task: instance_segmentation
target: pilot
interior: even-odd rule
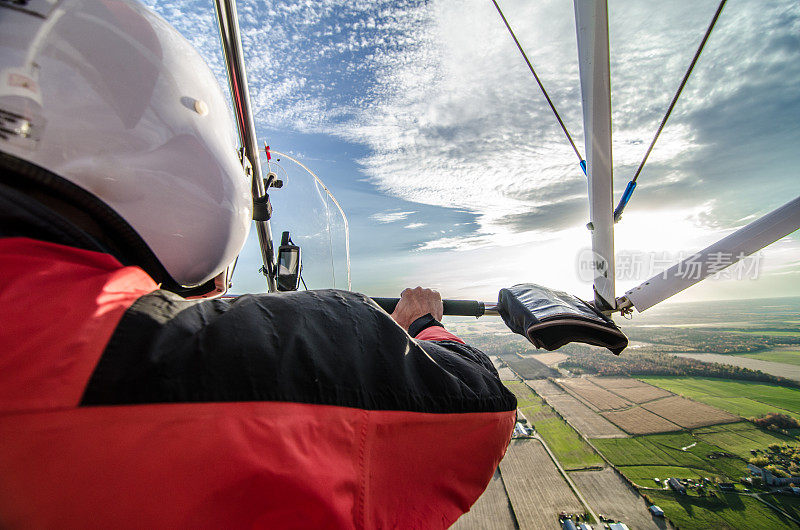
[[[0,2],[0,406],[0,528],[384,528],[446,528],[469,509],[487,485],[507,447],[515,418],[516,399],[502,385],[489,358],[441,327],[442,305],[438,293],[422,288],[405,290],[392,318],[364,295],[333,290],[247,295],[230,300],[203,298],[225,291],[227,270],[245,243],[252,217],[251,185],[238,158],[233,124],[222,90],[198,53],[160,17],[131,0],[64,0],[60,2]]]

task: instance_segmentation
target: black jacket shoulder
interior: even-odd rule
[[[437,413],[512,411],[517,406],[514,396],[502,385],[490,360],[479,350],[452,340],[440,343],[414,340],[368,297],[344,291],[328,290],[241,296],[232,300],[192,301],[161,289],[140,298],[126,312],[112,336],[88,384],[81,404],[86,405],[182,402],[249,401],[281,401],[354,407],[369,410],[402,410]]]

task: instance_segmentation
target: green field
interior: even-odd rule
[[[800,365],[800,349],[792,350],[781,349],[779,350],[773,350],[755,353],[742,354],[741,356],[759,360],[795,365]]]
[[[556,456],[564,469],[572,470],[604,465],[602,458],[594,452],[592,448],[565,422],[538,396],[522,382],[503,382],[516,395],[518,402],[518,407]]]
[[[694,479],[706,477],[713,478],[717,476],[705,470],[686,467],[681,467],[661,465],[637,465],[635,466],[618,466],[618,469],[630,480],[639,486],[650,488],[663,488],[663,485],[654,481],[654,478],[658,478],[662,481],[667,478],[673,477],[681,479],[684,478],[692,478]]]
[[[719,425],[697,429],[693,431],[694,436],[706,442],[717,446],[726,451],[739,456],[747,460],[753,455],[749,452],[753,449],[763,449],[773,443],[783,444],[788,443],[796,443],[795,439],[758,428],[749,422],[740,422],[738,423]]]
[[[643,376],[638,379],[680,395],[703,402],[744,417],[758,416],[771,412],[778,412],[788,414],[800,419],[800,389],[789,388],[765,383],[724,379],[692,377],[655,377]]]
[[[695,529],[760,529],[799,528],[797,525],[755,499],[745,495],[716,493],[714,497],[681,496],[667,491],[661,492],[647,491],[647,494],[655,504],[662,508],[673,524],[682,530]]]
[[[723,331],[742,334],[770,336],[800,337],[800,331],[786,330],[787,331],[771,330],[756,330],[726,329]]]
[[[738,458],[708,458],[709,454],[723,451],[721,448],[694,437],[690,432],[651,435],[620,439],[596,439],[591,442],[613,463],[618,466],[626,466],[621,469],[625,475],[625,469],[635,465],[630,470],[636,472],[637,476],[663,477],[666,471],[651,470],[649,475],[641,475],[642,470],[640,466],[654,467],[665,466],[688,468],[693,474],[700,470],[705,476],[726,477],[734,481],[744,474],[745,462]],[[688,448],[683,451],[683,446]]]
[[[800,519],[800,496],[789,494],[779,493],[781,494],[767,495],[762,494],[761,498],[768,503],[774,505],[787,513],[791,516],[797,519]]]

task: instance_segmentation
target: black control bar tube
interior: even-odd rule
[[[492,303],[486,303],[473,300],[451,300],[445,299],[443,302],[444,315],[457,316],[469,316],[480,317],[486,315],[497,315],[496,304]],[[372,297],[373,301],[388,313],[392,313],[399,302],[399,298],[388,298]]]

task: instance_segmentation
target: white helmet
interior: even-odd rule
[[[225,271],[240,252],[248,233],[252,216],[251,184],[239,161],[233,120],[224,95],[210,69],[194,48],[164,20],[133,0],[31,0],[27,2],[0,2],[0,152],[48,171],[88,192],[110,207],[137,233],[175,284],[185,287],[200,286]]]

